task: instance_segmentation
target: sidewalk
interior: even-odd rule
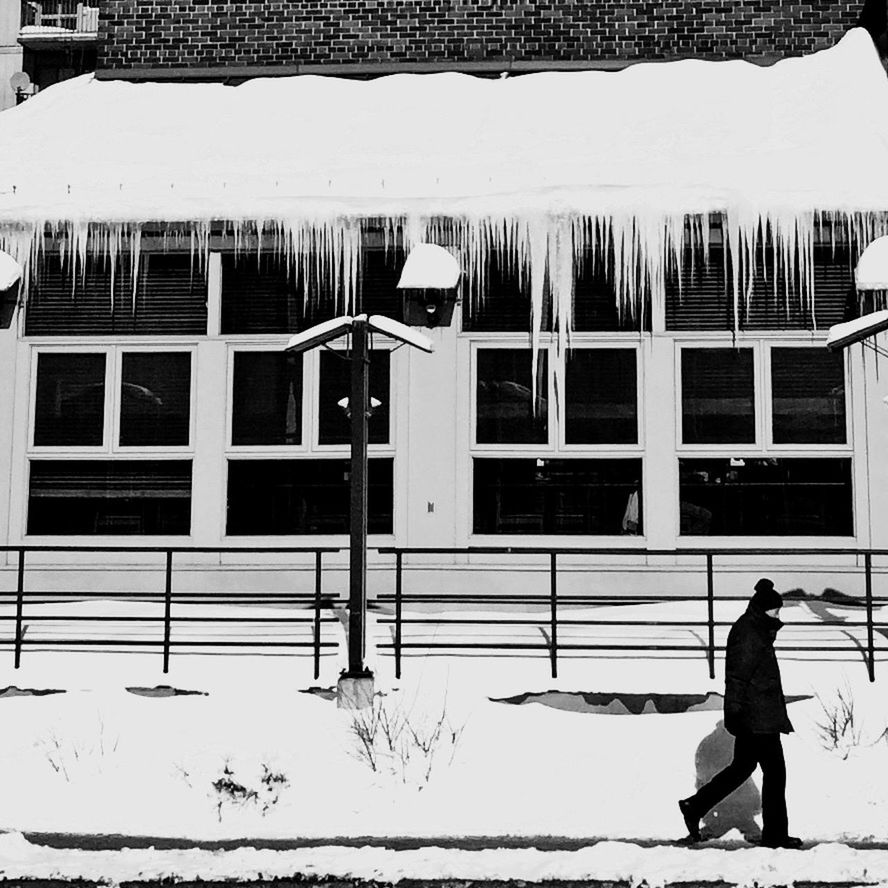
[[[825,886],[888,885],[888,842],[866,844],[810,843],[796,851],[762,849],[737,840],[712,841],[692,848],[673,843],[613,841],[601,838],[584,840],[559,836],[527,838],[485,836],[410,838],[379,838],[369,837],[259,840],[237,839],[207,841],[114,835],[11,834],[0,835],[0,871],[8,886],[25,879],[30,888],[42,888],[76,881],[80,885],[152,885],[173,880],[178,885],[210,885],[244,881],[256,885],[321,885],[339,888],[370,884],[406,888],[468,888],[478,885],[545,883],[547,888],[629,888],[640,884],[688,888],[722,886]]]

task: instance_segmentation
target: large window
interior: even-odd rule
[[[108,345],[82,351],[38,350],[35,359],[36,378],[30,441],[30,478],[27,529],[28,534],[115,535],[189,534],[191,526],[191,460],[183,457],[190,449],[192,413],[192,352],[188,350],[147,351]]]
[[[770,349],[773,438],[775,444],[842,444],[846,442],[844,359],[841,353],[831,353],[824,349],[775,347]]]
[[[853,515],[852,462],[848,441],[843,358],[821,347],[773,345],[766,340],[751,341],[736,349],[684,347],[681,352],[682,417],[679,462],[680,534],[687,536],[850,536],[854,534]]]
[[[34,447],[110,447],[106,429],[118,428],[117,436],[110,441],[112,449],[119,447],[188,447],[190,439],[191,411],[191,351],[132,351],[107,347],[101,352],[40,351],[36,359],[36,385],[32,442]],[[106,395],[106,388],[111,390],[111,398]]]
[[[543,346],[538,356],[538,373],[533,386],[531,349],[483,343],[475,347],[475,435],[472,450],[473,492],[472,530],[474,534],[642,535],[642,460],[639,421],[638,346],[600,347],[593,343],[578,345],[567,353],[564,376],[558,383],[552,378],[553,346]],[[550,395],[561,385],[562,391],[557,403]]]
[[[30,466],[29,504],[27,530],[29,534],[54,535],[143,535],[147,534],[184,535],[190,532],[191,508],[191,462],[183,460],[32,460]]]
[[[106,353],[40,353],[37,358],[37,376],[33,442],[37,446],[102,446],[104,438]]]
[[[241,351],[233,355],[232,432],[232,445],[299,445],[302,441],[303,388],[303,355],[287,353],[283,351]]]
[[[679,268],[671,270],[666,282],[665,323],[667,330],[754,330],[826,329],[830,326],[857,315],[857,308],[849,299],[849,293],[853,294],[852,261],[846,245],[816,244],[813,249],[810,285],[812,289],[813,303],[800,293],[798,280],[788,281],[782,272],[775,273],[773,245],[759,246],[754,255],[754,270],[744,269],[751,279],[741,282],[742,292],[735,316],[734,294],[734,269],[722,243],[720,227],[713,227],[707,258],[701,250],[687,250]]]
[[[680,532],[684,535],[743,535],[752,536],[799,535],[849,536],[853,534],[851,458],[723,458],[719,459],[680,459]]]
[[[231,435],[228,451],[228,472],[226,533],[233,536],[344,534],[349,531],[349,460],[341,458],[350,443],[350,355],[346,350],[316,349],[304,354],[290,354],[280,350],[235,349],[232,354]],[[393,533],[393,484],[394,446],[391,433],[391,349],[373,348],[370,354],[369,485],[370,533]]]
[[[349,484],[350,461],[345,459],[252,459],[254,460],[229,460],[227,534],[235,535],[348,534],[350,509]],[[368,468],[368,529],[370,533],[389,534],[393,532],[393,460],[389,458],[370,458]]]
[[[143,251],[140,256],[137,279],[134,287],[130,254],[125,250],[113,263],[109,257],[88,255],[82,264],[72,260],[74,250],[67,253],[47,252],[43,256],[27,302],[25,314],[25,334],[31,336],[91,335],[204,335],[207,330],[207,277],[197,258],[190,253],[170,253]]]
[[[586,348],[570,350],[566,366],[565,441],[569,444],[635,444],[638,440],[637,393],[637,354],[635,349]]]
[[[319,352],[320,366],[318,432],[318,443],[322,445],[341,445],[350,443],[350,411],[348,405],[351,387],[351,357],[345,352],[331,350]],[[368,439],[370,444],[387,444],[390,437],[390,392],[389,388],[390,368],[390,350],[372,349],[370,353],[369,378],[369,392],[371,400],[371,413],[368,423]]]
[[[486,534],[560,534],[613,535],[642,533],[641,490],[642,459],[528,459],[474,458],[474,532]]]
[[[477,402],[476,439],[479,444],[535,444],[546,443],[548,439],[548,401],[547,356],[545,352],[540,354],[537,366],[536,392],[533,391],[532,356],[530,349],[499,348],[495,349],[479,349],[477,353]]]
[[[120,414],[119,445],[130,447],[187,446],[190,434],[191,354],[187,352],[125,352],[121,356]]]
[[[320,288],[317,273],[312,276],[308,273],[318,268],[319,256],[306,255],[298,262],[270,249],[257,258],[254,253],[223,253],[222,261],[221,333],[226,334],[254,334],[295,332],[345,313],[343,293]],[[396,286],[404,260],[403,250],[365,245],[361,253],[357,285],[357,311],[380,314],[399,320],[403,317],[401,296]],[[331,269],[331,277],[340,275],[338,268],[335,273]]]
[[[685,444],[712,444],[753,443],[756,437],[753,351],[749,348],[684,348],[681,355],[682,439]]]

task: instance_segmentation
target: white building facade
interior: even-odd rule
[[[87,116],[109,98],[112,124],[85,173],[72,162],[41,180],[36,160],[29,175],[9,164],[0,170],[0,245],[28,266],[22,305],[0,344],[4,386],[0,395],[0,538],[7,546],[198,547],[208,551],[176,553],[177,581],[192,589],[312,589],[314,556],[258,551],[278,547],[333,547],[324,583],[332,594],[346,589],[349,425],[338,402],[348,394],[347,341],[298,357],[283,353],[291,333],[338,314],[365,311],[404,318],[397,276],[410,243],[431,239],[454,251],[465,272],[452,322],[428,328],[436,350],[426,356],[379,337],[373,341],[370,394],[380,402],[370,420],[370,546],[461,550],[407,555],[411,592],[547,592],[551,549],[602,549],[601,554],[559,554],[564,594],[705,594],[707,550],[738,550],[718,555],[720,590],[743,592],[764,571],[784,587],[861,593],[861,550],[887,550],[885,369],[863,346],[832,354],[825,348],[828,327],[869,309],[854,289],[853,268],[862,249],[888,225],[881,195],[864,187],[879,156],[877,127],[853,171],[804,189],[830,149],[796,130],[792,146],[780,140],[800,122],[781,119],[788,107],[826,107],[806,132],[822,134],[831,109],[819,78],[833,76],[836,97],[851,83],[872,95],[888,90],[874,49],[862,69],[850,60],[870,37],[858,31],[844,48],[754,71],[738,88],[752,107],[758,83],[772,97],[745,152],[715,122],[687,158],[681,123],[651,146],[636,120],[602,148],[597,129],[571,123],[558,139],[529,146],[502,124],[498,138],[519,146],[503,163],[477,119],[559,94],[560,84],[528,76],[524,96],[468,102],[498,83],[461,76],[454,107],[473,138],[404,146],[398,130],[362,160],[360,147],[323,165],[340,134],[333,125],[291,169],[283,163],[294,142],[264,131],[255,165],[226,145],[251,142],[251,121],[239,119],[200,148],[188,146],[188,107],[163,95],[156,125],[136,132],[141,85],[75,83],[68,95]],[[29,575],[40,588],[65,588],[72,578],[110,591],[157,585],[158,553],[30,552]],[[602,132],[635,87],[624,76],[589,72],[590,84]],[[676,62],[648,75],[700,83],[745,63],[706,63],[706,72]],[[7,144],[23,157],[34,148],[42,123],[18,116]],[[392,591],[392,555],[370,553],[370,594]],[[205,90],[207,120],[216,119],[228,87],[184,85],[154,90]],[[435,126],[437,94],[419,99],[417,129]],[[334,97],[319,93],[274,97],[322,106]],[[5,587],[15,587],[19,554],[9,552]],[[541,553],[467,552],[478,548],[539,548]],[[139,156],[126,149],[127,138],[140,138]],[[599,78],[624,77],[611,92]],[[571,105],[552,108],[550,124]],[[888,559],[875,556],[879,577]]]

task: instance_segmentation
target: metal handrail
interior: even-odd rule
[[[15,596],[15,613],[13,617],[0,616],[0,622],[14,620],[14,668],[20,668],[23,648],[28,644],[51,646],[161,647],[164,674],[168,673],[172,650],[176,647],[312,648],[315,680],[319,677],[322,649],[338,648],[338,643],[323,640],[321,624],[337,621],[335,617],[324,617],[321,612],[338,601],[323,593],[323,555],[342,551],[340,547],[326,546],[221,547],[181,546],[3,545],[0,551],[17,553],[17,580],[15,592],[0,592],[0,600]],[[37,615],[29,617],[30,621],[119,622],[154,624],[162,621],[162,636],[156,639],[81,638],[76,640],[44,638],[31,640],[25,637],[25,605],[53,600],[103,598],[109,597],[108,591],[84,592],[38,592],[36,601],[26,589],[26,554],[34,552],[97,553],[152,553],[165,555],[163,591],[111,593],[111,598],[163,602],[163,616]],[[175,593],[173,585],[174,555],[183,553],[208,553],[222,555],[230,553],[314,554],[314,589],[313,593],[193,592]],[[191,639],[177,640],[172,637],[173,623],[313,623],[311,642],[252,639],[244,641],[215,639],[211,640]],[[173,602],[180,604],[230,603],[277,604],[297,602],[312,606],[312,616],[303,618],[272,617],[173,616]]]
[[[865,657],[869,681],[875,682],[875,626],[873,607],[875,602],[888,602],[888,598],[875,598],[872,593],[872,556],[888,554],[888,549],[836,548],[690,548],[660,549],[601,547],[541,547],[517,546],[439,547],[404,547],[390,546],[376,548],[379,554],[395,554],[395,596],[380,596],[379,601],[395,601],[395,611],[394,622],[394,642],[380,646],[394,651],[396,678],[401,676],[402,651],[406,649],[491,650],[545,650],[549,655],[552,677],[557,678],[558,652],[572,650],[650,651],[659,650],[700,650],[686,645],[593,645],[558,642],[558,627],[569,625],[660,626],[707,627],[706,656],[710,679],[715,679],[715,655],[725,647],[715,644],[715,629],[732,624],[714,620],[715,601],[746,600],[747,596],[716,596],[714,581],[716,556],[772,556],[841,555],[864,559],[865,593],[861,606],[865,608],[865,622],[821,621],[817,625],[868,629]],[[559,555],[622,555],[630,557],[662,556],[667,557],[698,556],[705,558],[707,617],[705,621],[610,620],[604,621],[562,619],[558,607],[586,604],[693,601],[701,600],[701,595],[631,595],[557,596],[558,560]],[[404,555],[472,555],[482,554],[547,556],[549,561],[549,595],[524,596],[478,595],[404,595],[403,586]],[[541,625],[542,621],[511,618],[493,620],[464,617],[445,619],[403,618],[403,604],[409,601],[436,604],[457,602],[498,606],[506,604],[549,604],[549,637],[542,643],[404,641],[403,626],[424,623],[475,625]],[[819,646],[781,646],[781,650],[796,652],[828,652],[836,649]]]

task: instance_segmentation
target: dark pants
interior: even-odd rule
[[[693,795],[689,800],[693,813],[702,818],[707,812],[744,783],[753,773],[758,764],[762,769],[762,797],[763,839],[779,839],[788,836],[788,822],[785,798],[786,770],[780,734],[747,734],[735,736],[733,761]]]

